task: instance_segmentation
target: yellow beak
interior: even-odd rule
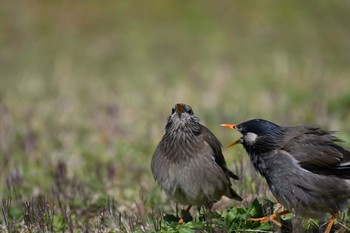
[[[235,126],[239,124],[222,124],[219,126],[222,126],[230,129],[234,129]]]
[[[221,126],[231,129],[235,129],[235,126],[239,124],[222,124],[219,126]],[[228,145],[227,147],[226,145],[226,148],[234,146],[237,144],[241,143],[241,139],[238,139],[236,140]]]

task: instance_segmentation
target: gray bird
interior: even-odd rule
[[[328,214],[332,214],[325,232],[329,233],[339,212],[343,211],[347,208],[350,195],[350,152],[344,149],[338,144],[341,140],[334,136],[334,131],[328,131],[320,129],[316,127],[300,126],[292,127],[283,127],[262,119],[254,119],[238,124],[222,124],[222,126],[237,130],[244,136],[229,145],[230,146],[241,143],[249,155],[251,161],[256,169],[266,180],[270,189],[277,200],[288,210],[292,212],[297,216],[317,218],[321,220],[325,220]],[[264,222],[271,221],[278,223],[274,218],[289,212],[287,210],[264,218],[252,219]]]
[[[229,198],[241,201],[242,199],[231,187],[230,178],[238,180],[237,176],[227,168],[225,160],[222,153],[221,144],[212,132],[204,126],[199,123],[199,118],[195,116],[190,105],[179,103],[172,108],[172,112],[167,121],[165,128],[165,134],[154,152],[151,163],[151,169],[155,180],[163,191],[171,198],[180,204],[189,205],[179,222],[183,222],[185,217],[192,205],[199,206],[204,205],[209,208],[224,195]]]

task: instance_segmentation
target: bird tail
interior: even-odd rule
[[[229,198],[240,201],[244,200],[236,193],[237,192],[233,190],[232,187],[229,187],[229,191],[231,196]]]
[[[239,177],[232,172],[231,170],[227,169],[227,172],[230,178],[237,180],[239,180]]]

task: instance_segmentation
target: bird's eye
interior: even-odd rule
[[[193,113],[192,109],[189,109],[188,112],[190,115],[193,115]]]
[[[176,113],[175,112],[175,107],[173,107],[172,110],[172,114]]]

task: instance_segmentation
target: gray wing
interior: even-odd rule
[[[212,149],[214,153],[213,155],[216,163],[225,171],[225,173],[229,175],[229,177],[233,178],[234,179],[239,180],[239,177],[232,172],[232,171],[227,168],[226,162],[222,153],[222,146],[220,142],[216,137],[209,129],[202,125],[202,130],[200,135],[198,136],[200,137],[209,144]]]
[[[221,148],[222,146],[220,142],[216,137],[209,129],[202,125],[201,134],[197,137],[201,137],[204,141],[208,143],[211,148],[213,152],[213,156],[216,164],[218,164],[220,167],[225,173],[229,182],[229,186],[228,187],[231,194],[231,198],[241,201],[243,200],[237,193],[237,192],[233,190],[231,186],[231,182],[229,181],[229,177],[230,177],[237,180],[239,179],[237,175],[235,175],[232,171],[227,168],[226,162],[222,153],[222,149]]]
[[[290,136],[287,136],[281,149],[286,151],[292,155],[299,163],[301,167],[314,173],[324,175],[331,175],[345,179],[350,179],[350,152],[346,150],[336,143],[338,143],[342,141],[334,135],[335,131],[328,131],[313,127],[294,127],[292,128],[287,128],[286,132]]]

